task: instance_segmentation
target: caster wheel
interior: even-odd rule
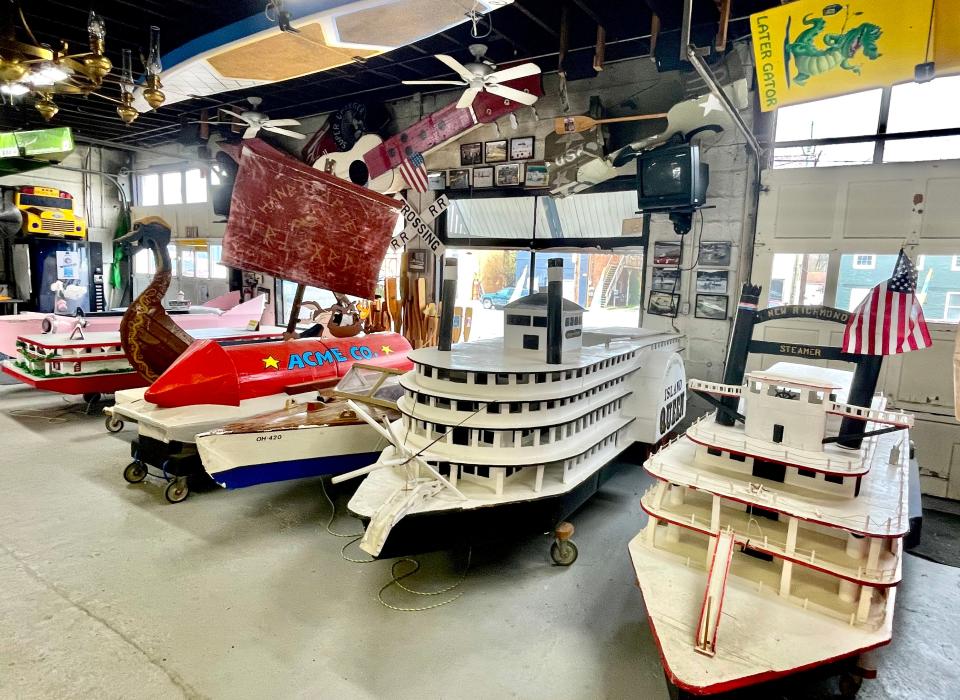
[[[115,417],[111,415],[108,415],[105,420],[105,426],[107,431],[112,433],[116,433],[120,431],[124,428],[124,421]]]
[[[861,676],[851,673],[843,673],[839,679],[839,685],[840,697],[846,700],[851,700],[857,697],[859,691],[863,680]]]
[[[575,544],[570,540],[557,540],[551,545],[550,552],[551,558],[556,565],[561,566],[570,566],[575,562],[578,556],[578,550]]]
[[[92,393],[86,393],[82,395],[84,401],[89,404],[95,403],[100,401],[103,396],[99,393],[94,392]]]
[[[169,482],[165,489],[164,494],[167,501],[174,504],[184,501],[189,496],[189,489],[185,479],[181,477]]]
[[[123,470],[123,478],[129,483],[133,484],[142,482],[147,475],[147,469],[145,465],[138,461],[133,461]]]

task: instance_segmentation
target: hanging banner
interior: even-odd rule
[[[761,109],[769,112],[779,107],[914,80],[916,66],[934,58],[928,54],[928,40],[932,24],[933,0],[850,0],[846,4],[830,3],[819,0],[801,0],[752,15],[750,19]]]

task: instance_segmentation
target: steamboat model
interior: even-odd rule
[[[685,409],[685,380],[680,335],[639,329],[583,330],[584,308],[562,297],[562,260],[549,260],[549,291],[520,299],[505,307],[504,337],[450,346],[450,316],[441,316],[440,345],[408,353],[416,368],[401,378],[400,420],[393,423],[369,420],[390,443],[376,464],[333,480],[368,474],[349,503],[351,512],[368,523],[360,546],[373,556],[393,556],[399,553],[444,547],[459,542],[552,530],[597,491],[611,462],[636,441],[655,444],[682,419]],[[558,564],[572,564],[577,552],[568,527],[561,529],[550,553]],[[455,261],[446,261],[444,299],[451,299],[455,291]],[[444,302],[445,313],[454,305]]]
[[[857,364],[857,373],[781,362],[766,371],[744,372],[748,350],[769,352],[769,344],[751,340],[752,327],[770,314],[755,311],[759,289],[745,288],[727,367],[727,384],[691,380],[688,386],[718,408],[645,462],[644,467],[657,481],[640,499],[649,521],[628,547],[668,680],[681,690],[698,695],[717,693],[826,665],[842,672],[841,689],[853,694],[871,670],[867,652],[891,641],[896,586],[901,580],[903,539],[909,530],[909,433],[913,416],[886,409],[884,397],[873,395],[882,357],[841,354],[839,349],[822,347],[823,354]],[[826,308],[785,311],[812,316],[844,323],[847,313]]]

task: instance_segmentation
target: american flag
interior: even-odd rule
[[[844,352],[857,354],[880,355],[890,355],[922,349],[930,346],[932,342],[920,303],[915,294],[918,273],[912,262],[901,249],[892,277],[876,286],[860,304],[848,320],[842,346]]]
[[[422,193],[428,191],[428,178],[425,160],[422,154],[414,152],[406,159],[399,166],[401,174],[408,185],[417,191]]]

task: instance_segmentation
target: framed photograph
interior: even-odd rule
[[[455,190],[470,189],[470,179],[471,169],[454,169],[447,172],[447,179],[448,183],[447,188],[451,190]]]
[[[732,243],[725,241],[702,241],[700,245],[698,265],[702,266],[713,267],[729,267],[731,263],[732,253]]]
[[[654,267],[652,273],[652,280],[651,289],[670,292],[676,292],[680,284],[680,270],[677,268],[664,267],[658,268]]]
[[[426,268],[426,250],[422,249],[418,249],[409,251],[408,264],[408,272],[424,272]]]
[[[441,191],[446,189],[446,171],[430,171],[428,174],[428,190],[433,191]]]
[[[678,242],[654,242],[654,256],[653,265],[672,265],[676,266],[680,264],[681,250],[681,244]]]
[[[648,308],[648,312],[655,315],[671,317],[675,317],[678,315],[680,300],[680,294],[671,293],[659,291],[651,291],[649,298]]]
[[[510,140],[510,160],[528,160],[534,158],[534,150],[535,136],[513,138]]]
[[[726,294],[728,291],[728,284],[729,270],[698,270],[696,274],[696,293],[719,294]]]
[[[727,319],[728,295],[702,294],[697,294],[695,308],[695,318],[717,320],[723,320]]]
[[[497,187],[515,186],[520,184],[521,172],[521,164],[517,163],[500,164],[495,167],[495,181]]]
[[[478,167],[473,169],[473,186],[475,189],[480,188],[492,188],[494,185],[494,167]]]
[[[484,162],[489,164],[506,162],[508,159],[508,141],[505,139],[501,140],[484,142]]]
[[[466,166],[479,165],[483,163],[483,144],[479,142],[460,145],[460,154],[461,166]]]
[[[527,163],[525,169],[525,178],[524,183],[527,188],[543,188],[549,186],[548,177],[548,169],[546,163],[542,162],[535,162]]]

